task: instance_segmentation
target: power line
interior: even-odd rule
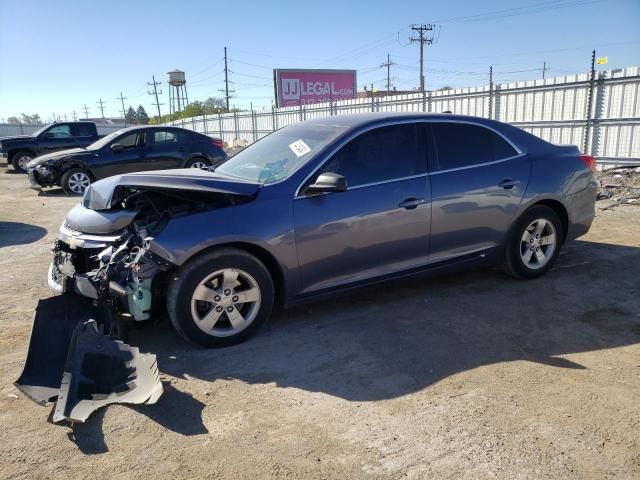
[[[423,50],[425,44],[432,44],[433,40],[433,32],[434,26],[431,24],[421,24],[420,26],[412,25],[411,30],[418,32],[418,37],[410,37],[410,43],[419,43],[419,62],[420,66],[419,87],[419,92],[424,92],[424,86],[425,86],[423,70],[424,66],[424,59]]]
[[[102,118],[104,119],[104,103],[102,99],[100,98],[99,102],[97,102],[101,111]]]
[[[158,97],[159,93],[161,96],[162,92],[162,91],[158,92],[157,87],[161,83],[155,81],[155,76],[152,76],[152,82],[148,82],[147,85],[152,86],[153,86],[153,92],[149,91],[146,92],[150,95],[154,95],[156,100],[156,104],[152,103],[153,106],[154,104],[157,108],[158,114],[158,119],[162,118],[160,107],[162,105],[159,101]]]

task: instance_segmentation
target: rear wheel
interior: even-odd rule
[[[34,154],[30,152],[26,151],[17,151],[12,157],[11,162],[14,168],[17,172],[21,172],[23,173],[27,171],[27,166],[29,162],[35,158]]]
[[[63,189],[67,194],[78,195],[83,194],[86,189],[92,182],[90,175],[85,171],[79,168],[73,168],[63,173],[61,180],[61,185]]]
[[[506,248],[504,265],[506,272],[515,277],[525,279],[538,277],[545,273],[552,267],[556,260],[564,237],[562,222],[554,210],[542,205],[537,205],[525,212],[516,223],[513,228]]]
[[[187,168],[206,168],[212,165],[211,164],[207,159],[201,157],[197,157],[192,159],[187,162],[186,167]]]
[[[181,268],[173,278],[168,290],[167,307],[171,322],[182,337],[191,342],[206,347],[218,347],[229,346],[244,341],[257,332],[270,316],[273,308],[274,300],[274,289],[271,277],[265,266],[253,256],[239,249],[225,248],[202,255]]]

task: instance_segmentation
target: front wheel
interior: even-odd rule
[[[211,163],[207,160],[203,158],[199,157],[198,157],[188,161],[185,166],[187,168],[196,168],[200,169],[210,167]]]
[[[542,205],[537,205],[526,211],[514,225],[506,248],[504,265],[507,273],[517,278],[526,279],[533,278],[543,275],[552,267],[556,260],[564,238],[563,227],[559,217],[553,209]]]
[[[274,288],[272,279],[266,267],[256,258],[244,251],[232,248],[223,248],[203,255],[185,265],[174,275],[168,289],[167,308],[172,323],[181,336],[191,342],[207,348],[228,346],[242,342],[257,332],[270,316],[273,308],[274,300]]]
[[[92,182],[91,178],[87,172],[79,168],[73,168],[63,173],[61,180],[61,185],[63,189],[67,194],[76,195],[81,195]]]

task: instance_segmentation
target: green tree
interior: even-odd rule
[[[208,97],[203,103],[204,109],[204,114],[222,113],[226,111],[226,104],[224,99],[212,97]]]
[[[437,91],[439,91],[452,90],[453,88],[453,87],[446,85],[445,86],[438,88]]]
[[[10,123],[21,123],[20,119],[18,117],[14,116],[11,116],[7,118],[7,122]]]
[[[182,110],[180,118],[185,118],[197,116],[201,116],[204,112],[204,107],[202,102],[198,101],[195,101],[190,103]]]
[[[135,124],[137,119],[136,118],[136,111],[130,106],[127,111],[125,115],[125,123],[129,125]]]
[[[22,113],[20,122],[24,123],[37,124],[41,124],[42,122],[39,115],[37,114],[30,115]]]
[[[149,117],[146,112],[143,106],[139,105],[136,112],[135,117],[135,123],[145,125],[149,123]]]

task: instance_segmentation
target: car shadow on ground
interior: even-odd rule
[[[426,280],[417,278],[393,282],[361,290],[328,302],[321,302],[277,313],[271,323],[257,336],[241,345],[217,350],[199,349],[181,340],[166,321],[155,329],[146,327],[133,332],[130,343],[157,354],[160,370],[165,374],[182,378],[193,377],[212,382],[221,379],[237,379],[249,384],[272,383],[282,388],[290,387],[324,393],[350,401],[365,402],[396,398],[421,390],[449,376],[489,364],[518,361],[536,362],[554,368],[586,369],[583,365],[561,356],[640,343],[640,296],[635,295],[640,275],[640,248],[578,241],[566,246],[555,268],[544,277],[529,281],[518,281],[493,270],[480,270]],[[186,435],[207,432],[200,417],[205,404],[168,388],[158,405],[134,408],[170,429]]]
[[[46,229],[42,227],[34,225],[17,222],[4,221],[0,221],[0,248],[15,245],[20,245],[32,243],[37,241],[44,237],[47,233]]]

